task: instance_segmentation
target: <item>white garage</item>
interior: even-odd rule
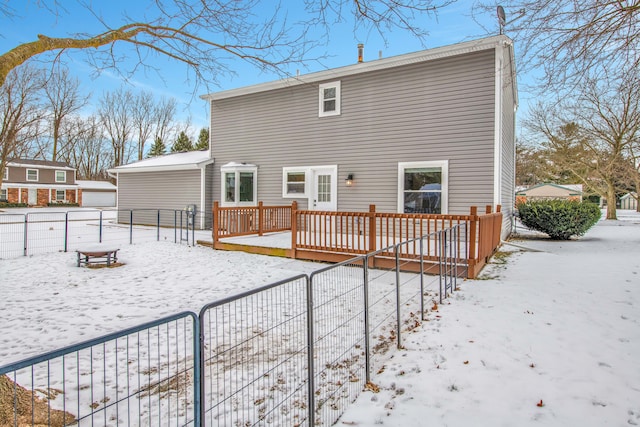
[[[117,187],[108,181],[94,181],[76,180],[77,184],[82,191],[82,207],[116,207],[117,193]]]

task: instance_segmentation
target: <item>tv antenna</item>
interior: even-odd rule
[[[524,8],[520,9],[518,12],[518,16],[517,16],[513,19],[511,21],[507,21],[506,19],[506,15],[503,7],[499,5],[498,7],[497,5],[497,13],[498,21],[500,29],[500,33],[502,36],[504,29],[504,27],[508,24],[512,23],[517,20],[524,16],[526,12]]]

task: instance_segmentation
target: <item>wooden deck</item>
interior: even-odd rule
[[[213,210],[212,248],[224,250],[235,250],[259,254],[280,256],[313,261],[340,262],[361,255],[372,254],[371,266],[380,268],[395,267],[396,257],[402,260],[403,269],[409,271],[420,271],[420,260],[427,273],[436,273],[444,256],[449,263],[455,262],[461,277],[475,278],[479,272],[499,246],[502,221],[500,209],[493,213],[488,206],[483,214],[477,214],[477,207],[472,207],[469,215],[445,215],[377,213],[374,205],[370,206],[369,212],[333,212],[298,210],[295,202],[290,206],[264,206],[261,202],[257,207],[221,208],[215,202]],[[280,247],[264,246],[259,243],[260,239],[250,238],[241,243],[233,237],[246,236],[264,236],[270,233],[290,231],[290,244]]]

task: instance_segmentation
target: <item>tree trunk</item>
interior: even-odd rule
[[[615,188],[613,184],[608,184],[607,191],[607,207],[606,220],[617,220],[616,203],[616,195]]]

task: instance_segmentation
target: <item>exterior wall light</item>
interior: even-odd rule
[[[347,186],[351,186],[353,185],[354,175],[352,174],[348,174],[347,178],[345,180],[345,185]]]

